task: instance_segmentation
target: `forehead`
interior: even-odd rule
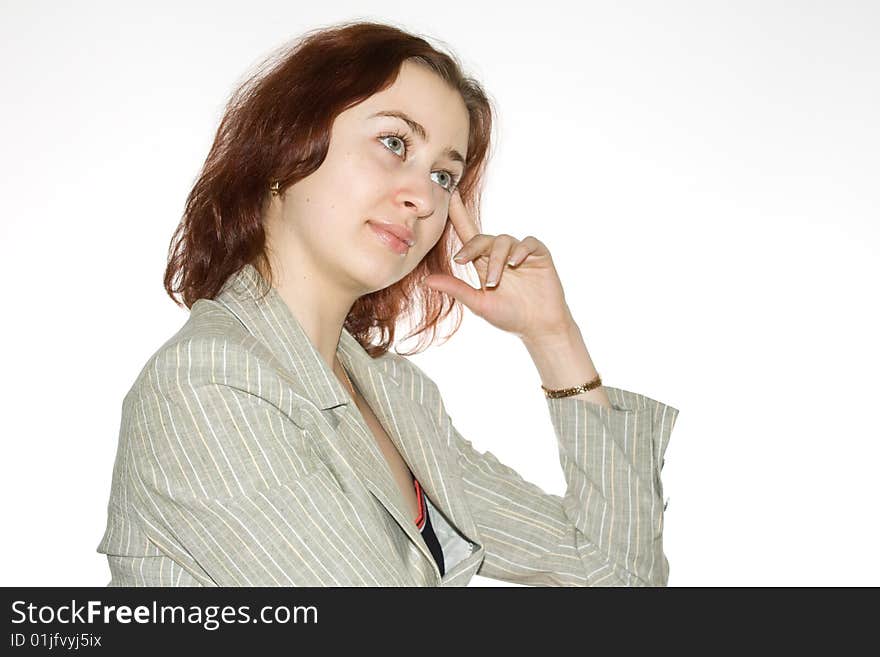
[[[402,111],[426,128],[432,145],[441,148],[449,146],[465,153],[467,148],[469,124],[468,112],[460,93],[427,67],[410,62],[404,62],[394,83],[387,88],[374,94],[358,105],[348,110],[343,114],[351,113],[351,118],[359,121],[380,122],[397,121],[389,118],[368,118],[378,111]]]

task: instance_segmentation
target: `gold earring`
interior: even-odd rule
[[[274,181],[270,186],[270,190],[273,196],[279,196],[280,192],[280,185],[279,181]]]

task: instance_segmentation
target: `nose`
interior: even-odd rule
[[[412,173],[405,177],[398,191],[396,200],[398,204],[407,207],[410,213],[417,219],[428,217],[434,212],[433,182],[422,174]]]

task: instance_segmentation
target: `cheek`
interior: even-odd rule
[[[446,228],[449,223],[448,218],[444,223],[440,225],[436,231],[433,236],[432,243],[435,244],[439,241],[443,234]]]
[[[383,146],[377,142],[376,143],[368,142],[358,151],[353,153],[350,162],[351,167],[361,172],[366,175],[384,177],[393,171],[393,167],[397,162],[396,157]]]
[[[371,206],[378,202],[383,193],[387,193],[389,177],[391,171],[389,167],[381,162],[381,158],[366,156],[352,156],[345,168],[336,179],[336,194],[341,189],[345,190],[348,197],[352,199],[356,197],[358,203],[366,203]]]
[[[425,247],[422,255],[426,254],[435,247],[443,235],[447,222],[436,227],[432,227],[431,231],[426,231],[424,235],[425,243]]]

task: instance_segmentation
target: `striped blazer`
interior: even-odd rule
[[[480,452],[455,429],[436,384],[410,360],[391,351],[373,360],[347,329],[342,331],[336,354],[422,486],[446,567],[443,576],[410,514],[384,457],[358,409],[273,287],[263,299],[265,280],[249,264],[229,279],[217,297],[194,302],[187,322],[147,362],[124,399],[105,533],[96,551],[107,555],[112,586],[465,586],[475,574],[530,586],[666,586],[670,569],[662,545],[664,503],[659,470],[679,410],[639,394],[606,386],[613,409],[576,398],[546,399],[567,487],[564,496],[550,495],[487,452]]]

